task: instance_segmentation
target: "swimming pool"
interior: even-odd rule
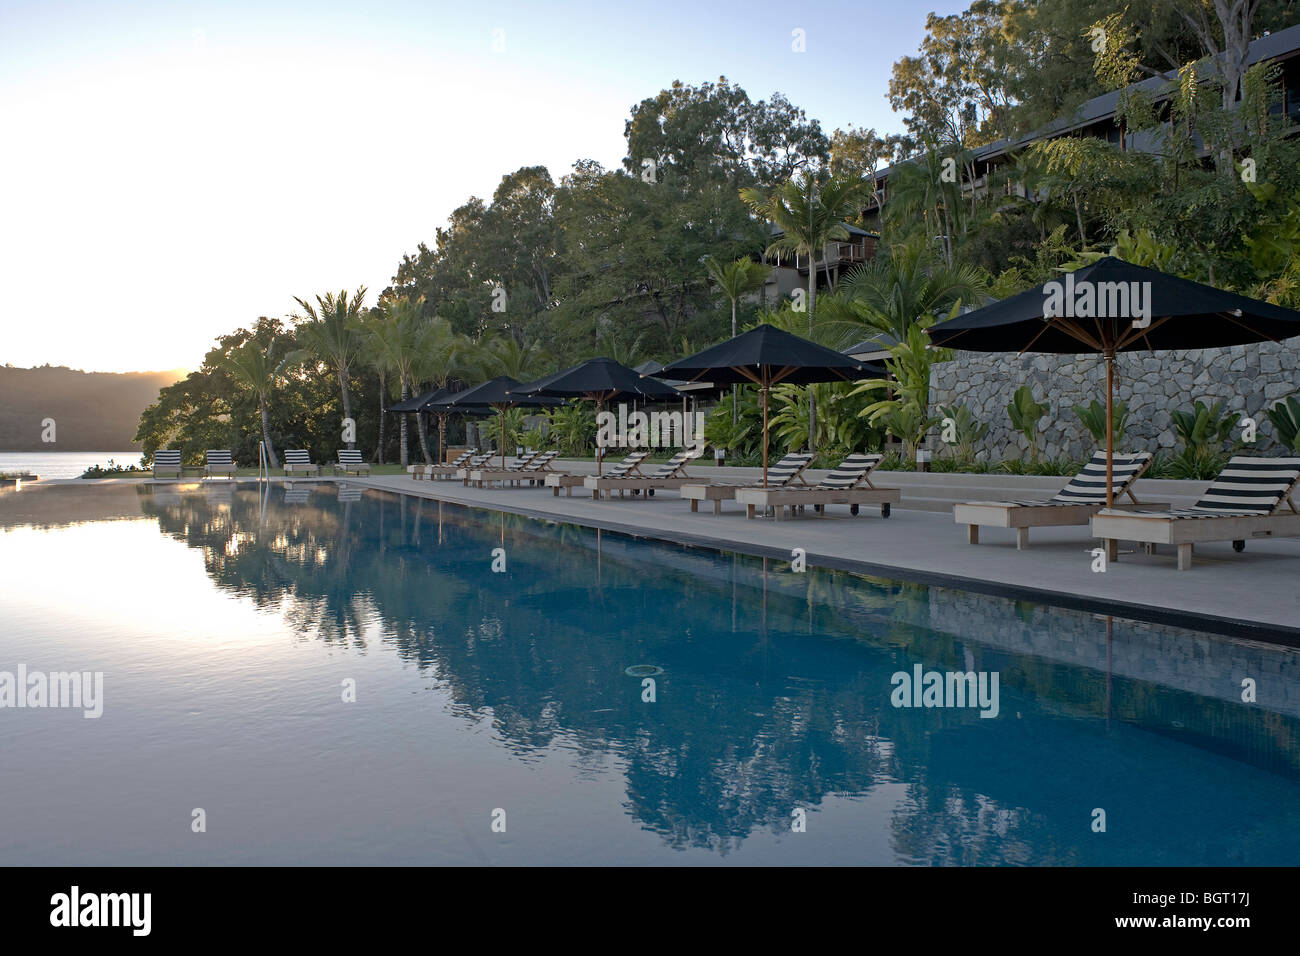
[[[831,864],[1292,865],[1300,855],[1300,651],[953,590],[811,569],[797,574],[788,562],[686,547],[353,487],[218,485],[29,486],[0,495],[0,673],[102,673],[102,715],[88,720],[78,708],[0,707],[5,797],[0,803],[0,864]],[[926,706],[920,689],[900,689],[919,673],[996,675],[996,706]],[[1256,701],[1242,702],[1244,680],[1254,681]]]

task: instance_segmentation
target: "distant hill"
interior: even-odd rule
[[[156,401],[160,389],[184,377],[181,371],[117,373],[86,372],[59,366],[26,368],[0,367],[0,451],[124,451],[141,447],[133,439],[144,408]],[[42,419],[53,418],[56,424],[56,443],[42,443]]]

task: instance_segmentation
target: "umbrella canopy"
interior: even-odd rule
[[[512,394],[511,390],[519,388],[523,384],[508,376],[499,376],[491,380],[458,393],[443,400],[446,406],[454,410],[462,410],[473,407],[489,406],[501,413],[506,409],[515,406],[537,407],[563,405],[563,400],[538,396]],[[505,464],[505,419],[501,414],[501,438],[500,449],[502,468]]]
[[[391,407],[389,411],[400,410],[410,410],[433,415],[438,418],[439,432],[439,444],[438,457],[439,463],[445,462],[446,428],[449,417],[454,414],[478,417],[485,417],[496,413],[493,408],[486,406],[461,406],[453,407],[447,403],[459,393],[447,388],[442,388]],[[413,409],[399,409],[398,405],[403,406],[419,402],[418,407]]]
[[[446,393],[447,389],[438,389],[419,396],[409,398],[387,406],[386,411],[406,413],[423,411],[426,403]]]
[[[1072,273],[983,308],[956,317],[928,329],[933,344],[964,350],[990,352],[1101,353],[1106,365],[1107,474],[1107,506],[1113,505],[1113,399],[1115,354],[1123,351],[1212,348],[1284,339],[1300,334],[1300,312],[1288,309],[1112,258],[1105,257]]]
[[[513,394],[567,398],[579,398],[595,402],[599,413],[606,402],[619,399],[636,398],[651,400],[676,400],[679,396],[677,390],[652,378],[644,378],[637,372],[609,358],[602,357],[588,360],[556,374],[514,389]],[[603,461],[603,446],[598,446],[598,475],[602,473]]]
[[[855,360],[841,353],[801,338],[771,325],[764,324],[701,352],[665,366],[656,376],[694,381],[706,377],[715,384],[755,384],[760,387],[763,415],[763,487],[767,485],[768,455],[768,392],[771,386],[782,383],[803,384],[836,381],[852,381],[871,375],[884,376],[885,368]]]

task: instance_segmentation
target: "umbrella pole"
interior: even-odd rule
[[[768,386],[765,375],[764,383],[761,388],[762,394],[763,428],[763,487],[768,488]]]
[[[1106,506],[1109,510],[1113,505],[1113,399],[1114,351],[1107,351],[1105,355],[1106,385]]]
[[[603,473],[603,444],[599,441],[600,434],[600,430],[598,426],[597,433],[597,451],[598,477]],[[603,409],[603,399],[598,399],[597,404],[597,420],[599,423],[600,414]]]
[[[499,406],[498,411],[500,422],[501,445],[500,443],[501,463],[502,470],[505,470],[505,427],[504,416],[505,406]]]

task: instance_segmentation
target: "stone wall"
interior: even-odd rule
[[[1300,391],[1300,345],[1294,341],[1216,349],[1119,354],[1116,363],[1116,399],[1128,402],[1127,449],[1174,450],[1178,444],[1169,412],[1191,407],[1195,400],[1224,401],[1225,408],[1256,418],[1259,437],[1253,448],[1265,454],[1279,450],[1270,424],[1262,412],[1281,398]],[[991,426],[979,449],[981,458],[1019,457],[1028,449],[1025,439],[1012,429],[1006,408],[1018,386],[1030,384],[1036,400],[1052,407],[1040,426],[1039,449],[1047,457],[1087,458],[1091,439],[1072,408],[1095,399],[1104,402],[1105,377],[1103,360],[1097,355],[1000,354],[957,351],[954,361],[934,365],[931,375],[932,408],[953,403],[965,404],[980,422]],[[932,437],[932,447],[939,448],[938,435]]]

